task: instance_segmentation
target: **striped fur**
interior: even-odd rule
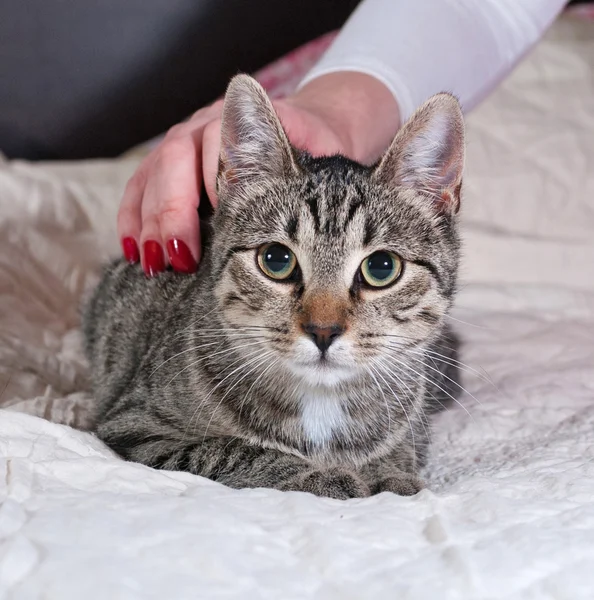
[[[433,98],[406,125],[378,165],[365,167],[341,157],[315,158],[291,148],[265,94],[253,80],[241,75],[231,82],[225,101],[219,183],[220,202],[210,224],[207,247],[198,273],[194,277],[167,272],[148,280],[139,266],[118,262],[109,266],[86,308],[83,325],[97,403],[97,435],[123,457],[160,469],[187,470],[233,487],[271,487],[283,490],[299,490],[337,498],[361,497],[385,491],[411,495],[423,487],[417,476],[428,447],[428,415],[457,394],[456,339],[444,322],[455,293],[459,250],[456,220],[463,161],[463,126],[457,101],[443,94]],[[403,275],[394,285],[382,290],[365,289],[357,274],[361,261],[375,250],[391,250],[404,259]],[[264,276],[256,264],[256,249],[269,242],[281,243],[294,250],[302,277],[292,283],[278,283]],[[302,328],[304,319],[341,320],[345,331],[323,357]]]

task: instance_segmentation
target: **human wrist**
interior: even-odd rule
[[[342,71],[322,75],[308,82],[291,98],[291,102],[314,113],[323,118],[341,139],[347,156],[360,162],[369,164],[377,160],[389,145],[400,125],[400,114],[397,102],[390,90],[379,80],[369,75],[353,71]]]

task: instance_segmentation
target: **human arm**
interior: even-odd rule
[[[509,71],[534,44],[564,5],[564,0],[364,0],[349,20],[328,52],[307,76],[293,96],[274,103],[292,143],[317,155],[339,153],[362,162],[371,162],[385,149],[398,128],[425,99],[439,91],[449,91],[458,96],[467,111],[476,105]],[[157,274],[169,262],[177,271],[194,272],[200,256],[200,245],[197,209],[202,179],[211,201],[216,202],[215,180],[218,161],[221,106],[219,102],[197,112],[190,121],[173,127],[163,141],[145,160],[128,184],[119,213],[118,228],[127,257],[136,261],[140,254],[147,275]]]
[[[568,0],[363,0],[344,26],[330,48],[303,80],[301,86],[309,85],[312,81],[329,73],[351,71],[365,73],[378,79],[391,91],[398,103],[403,122],[407,120],[418,106],[435,93],[446,91],[457,95],[466,113],[478,104],[511,70],[540,38],[566,4]]]

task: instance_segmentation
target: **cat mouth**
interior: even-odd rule
[[[305,368],[315,368],[324,370],[342,369],[346,367],[342,365],[335,360],[330,358],[324,353],[320,353],[319,357],[308,360],[304,360],[294,361],[294,363],[300,367]]]
[[[289,368],[293,373],[307,382],[316,385],[328,385],[332,386],[349,380],[355,377],[357,373],[357,369],[350,365],[341,364],[334,360],[322,355],[319,358],[307,361],[290,361]]]

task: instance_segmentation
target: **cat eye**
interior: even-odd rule
[[[363,281],[368,285],[375,288],[381,288],[386,287],[396,281],[401,274],[403,269],[403,263],[399,256],[389,251],[378,251],[365,258],[361,264],[360,271]]]
[[[293,252],[284,245],[276,243],[270,243],[259,248],[257,255],[257,261],[259,266],[263,273],[272,279],[277,280],[287,280],[296,274],[297,264],[297,260]]]

